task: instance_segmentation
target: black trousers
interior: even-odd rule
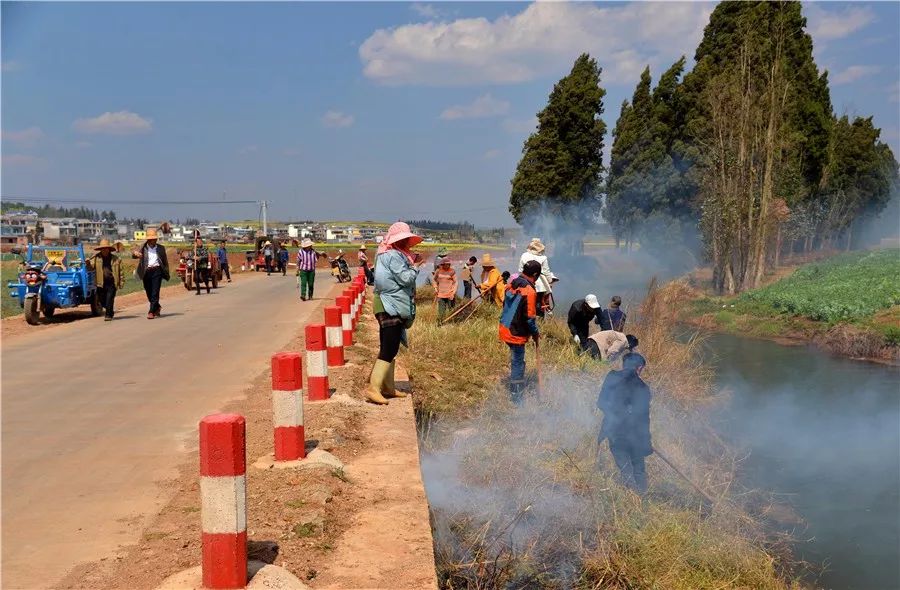
[[[265,257],[264,257],[267,274],[271,274],[273,268],[272,263],[273,263],[272,258],[271,256],[267,256]]]
[[[568,324],[568,328],[573,336],[578,336],[581,349],[583,351],[587,349],[589,340],[588,341],[589,333],[589,324],[584,326],[573,324]]]
[[[463,280],[463,288],[464,292],[463,297],[467,299],[472,299],[472,291],[473,281],[467,281]]]
[[[207,293],[210,293],[210,270],[207,268],[196,268],[195,279],[196,288],[198,295],[200,292],[200,285],[201,281],[204,282],[206,289]]]
[[[620,478],[623,484],[642,495],[646,493],[648,485],[645,464],[645,458],[643,454],[636,452],[631,443],[626,440],[610,439],[609,444],[610,451],[619,470],[620,474]]]
[[[229,264],[225,263],[220,265],[224,274],[227,280],[231,280],[230,273]]]
[[[105,311],[105,316],[110,318],[114,317],[114,303],[117,291],[117,289],[113,286],[99,287],[97,295],[100,302]]]
[[[379,335],[380,345],[378,359],[389,363],[393,361],[397,355],[399,351],[404,326],[402,321],[394,321],[389,315],[387,321],[380,322]]]
[[[159,298],[161,286],[163,278],[162,270],[159,266],[154,268],[147,269],[144,274],[143,281],[144,289],[147,296],[150,307],[148,312],[156,314],[160,312]]]
[[[367,282],[368,285],[374,285],[374,273],[370,267],[366,263],[363,267]]]

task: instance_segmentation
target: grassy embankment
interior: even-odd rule
[[[833,352],[847,356],[890,359],[897,358],[900,337],[900,250],[886,249],[849,253],[801,266],[789,276],[764,287],[733,297],[713,297],[681,288],[682,295],[690,301],[685,308],[692,323],[713,329],[761,337],[779,337],[812,341]]]
[[[785,538],[765,530],[770,503],[766,495],[737,488],[735,473],[740,458],[720,440],[705,420],[706,410],[716,403],[709,370],[698,363],[697,342],[676,343],[663,312],[672,306],[658,291],[651,292],[636,324],[631,326],[649,363],[645,376],[654,391],[652,426],[655,447],[665,453],[716,498],[716,506],[702,508],[699,495],[655,457],[647,458],[651,490],[644,502],[615,482],[615,468],[604,443],[599,449],[595,440],[600,416],[594,405],[599,386],[610,365],[577,355],[562,319],[544,322],[541,349],[544,378],[541,398],[531,397],[523,409],[514,409],[507,401],[502,381],[508,370],[508,349],[497,340],[497,310],[484,305],[468,322],[437,326],[429,287],[420,290],[419,316],[410,334],[412,349],[408,357],[424,451],[423,464],[435,532],[436,552],[441,588],[499,588],[504,587],[606,589],[663,588],[673,590],[724,588],[780,589],[797,587]],[[532,372],[535,365],[534,348],[529,345],[527,363]]]

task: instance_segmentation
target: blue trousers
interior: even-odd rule
[[[517,405],[521,405],[524,387],[525,377],[525,344],[513,344],[507,343],[510,350],[510,368],[509,389],[511,401]]]

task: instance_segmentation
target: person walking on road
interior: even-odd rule
[[[194,280],[196,287],[196,295],[201,295],[201,281],[205,286],[207,294],[211,294],[210,285],[209,251],[205,246],[201,237],[195,238],[195,254],[194,267],[195,273]]]
[[[366,279],[366,283],[370,286],[374,284],[374,273],[370,267],[367,256],[365,244],[361,244],[358,253],[358,265],[363,269]]]
[[[424,261],[418,253],[414,253],[410,250],[423,239],[412,233],[407,223],[398,222],[391,225],[378,248],[376,259],[373,310],[379,325],[379,353],[372,370],[366,392],[368,402],[381,405],[389,403],[386,398],[405,397],[406,393],[396,391],[394,379],[396,359],[401,343],[406,344],[406,330],[412,327],[416,313],[415,294],[418,272]]]
[[[620,332],[624,330],[626,315],[620,308],[622,301],[621,297],[617,295],[612,297],[608,308],[599,313],[599,322],[602,330],[614,330]]]
[[[633,335],[615,331],[608,330],[594,333],[588,337],[587,346],[585,349],[593,359],[615,362],[622,353],[631,352],[638,344],[638,339]]]
[[[606,376],[597,400],[597,406],[603,413],[603,420],[598,438],[598,445],[606,438],[609,442],[609,449],[619,470],[621,481],[642,496],[647,491],[647,479],[645,467],[645,458],[653,453],[650,429],[650,413],[651,393],[650,389],[640,376],[647,362],[641,354],[630,352],[623,357],[623,368],[619,371],[612,371]]]
[[[470,256],[467,262],[465,263],[461,272],[463,283],[463,291],[464,289],[463,297],[466,299],[472,299],[472,287],[474,283],[473,271],[477,263],[477,258],[474,256]]]
[[[572,303],[568,313],[567,324],[570,331],[576,344],[579,345],[582,351],[586,349],[590,328],[591,322],[599,322],[598,315],[601,307],[595,294],[588,294],[587,296]]]
[[[218,248],[216,254],[219,261],[219,264],[225,277],[226,277],[227,282],[231,282],[230,271],[227,252],[226,247],[226,240],[221,240]]]
[[[519,265],[519,272],[522,272],[525,264],[529,261],[537,261],[541,266],[541,274],[535,285],[538,301],[538,316],[543,317],[550,303],[551,283],[553,276],[549,264],[548,257],[544,255],[545,247],[539,238],[532,238],[525,252],[521,255]]]
[[[536,323],[537,311],[537,297],[534,284],[541,271],[540,264],[534,261],[530,261],[525,264],[523,271],[506,287],[499,324],[499,339],[507,344],[510,350],[510,374],[508,386],[511,401],[518,406],[522,404],[525,379],[525,346],[530,338],[538,345],[539,331]]]
[[[97,253],[91,259],[95,276],[97,291],[96,296],[105,311],[105,321],[111,321],[114,316],[114,304],[117,291],[124,286],[124,277],[120,259],[113,252],[115,247],[106,239],[102,239],[95,249]]]
[[[266,241],[263,248],[263,253],[267,275],[270,276],[273,269],[273,260],[274,250],[271,241]]]
[[[286,276],[286,272],[290,256],[289,252],[286,246],[281,245],[278,251],[278,266],[281,271],[283,276]]]
[[[308,238],[304,238],[301,243],[301,247],[298,252],[297,261],[297,274],[299,278],[300,297],[302,301],[312,300],[313,296],[317,261],[320,256],[320,254],[314,250],[312,240]]]
[[[458,289],[458,284],[455,271],[451,266],[451,261],[449,257],[445,257],[442,261],[438,269],[434,271],[431,282],[436,292],[438,311],[437,319],[439,324],[446,315],[453,308]]]
[[[139,250],[132,251],[132,257],[139,260],[136,270],[138,277],[142,279],[144,288],[149,304],[147,319],[153,319],[160,316],[161,310],[159,300],[162,281],[170,279],[169,267],[165,248],[158,244],[158,235],[157,230],[152,228],[146,231],[146,240]]]
[[[499,306],[503,304],[505,286],[504,286],[501,273],[497,270],[490,254],[486,252],[482,259],[482,265],[483,269],[481,279],[480,290],[486,302]]]

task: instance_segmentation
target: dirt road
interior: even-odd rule
[[[163,317],[152,321],[145,320],[145,304],[117,311],[116,322],[93,318],[26,335],[4,343],[2,349],[2,567],[4,588],[49,588],[78,563],[112,556],[121,545],[135,542],[145,526],[166,502],[171,492],[160,484],[175,477],[185,450],[195,447],[197,420],[243,394],[245,386],[266,367],[271,354],[287,344],[316,305],[300,303],[293,277],[258,275],[207,294],[162,300]],[[318,272],[317,297],[333,296],[338,289],[325,271]]]

